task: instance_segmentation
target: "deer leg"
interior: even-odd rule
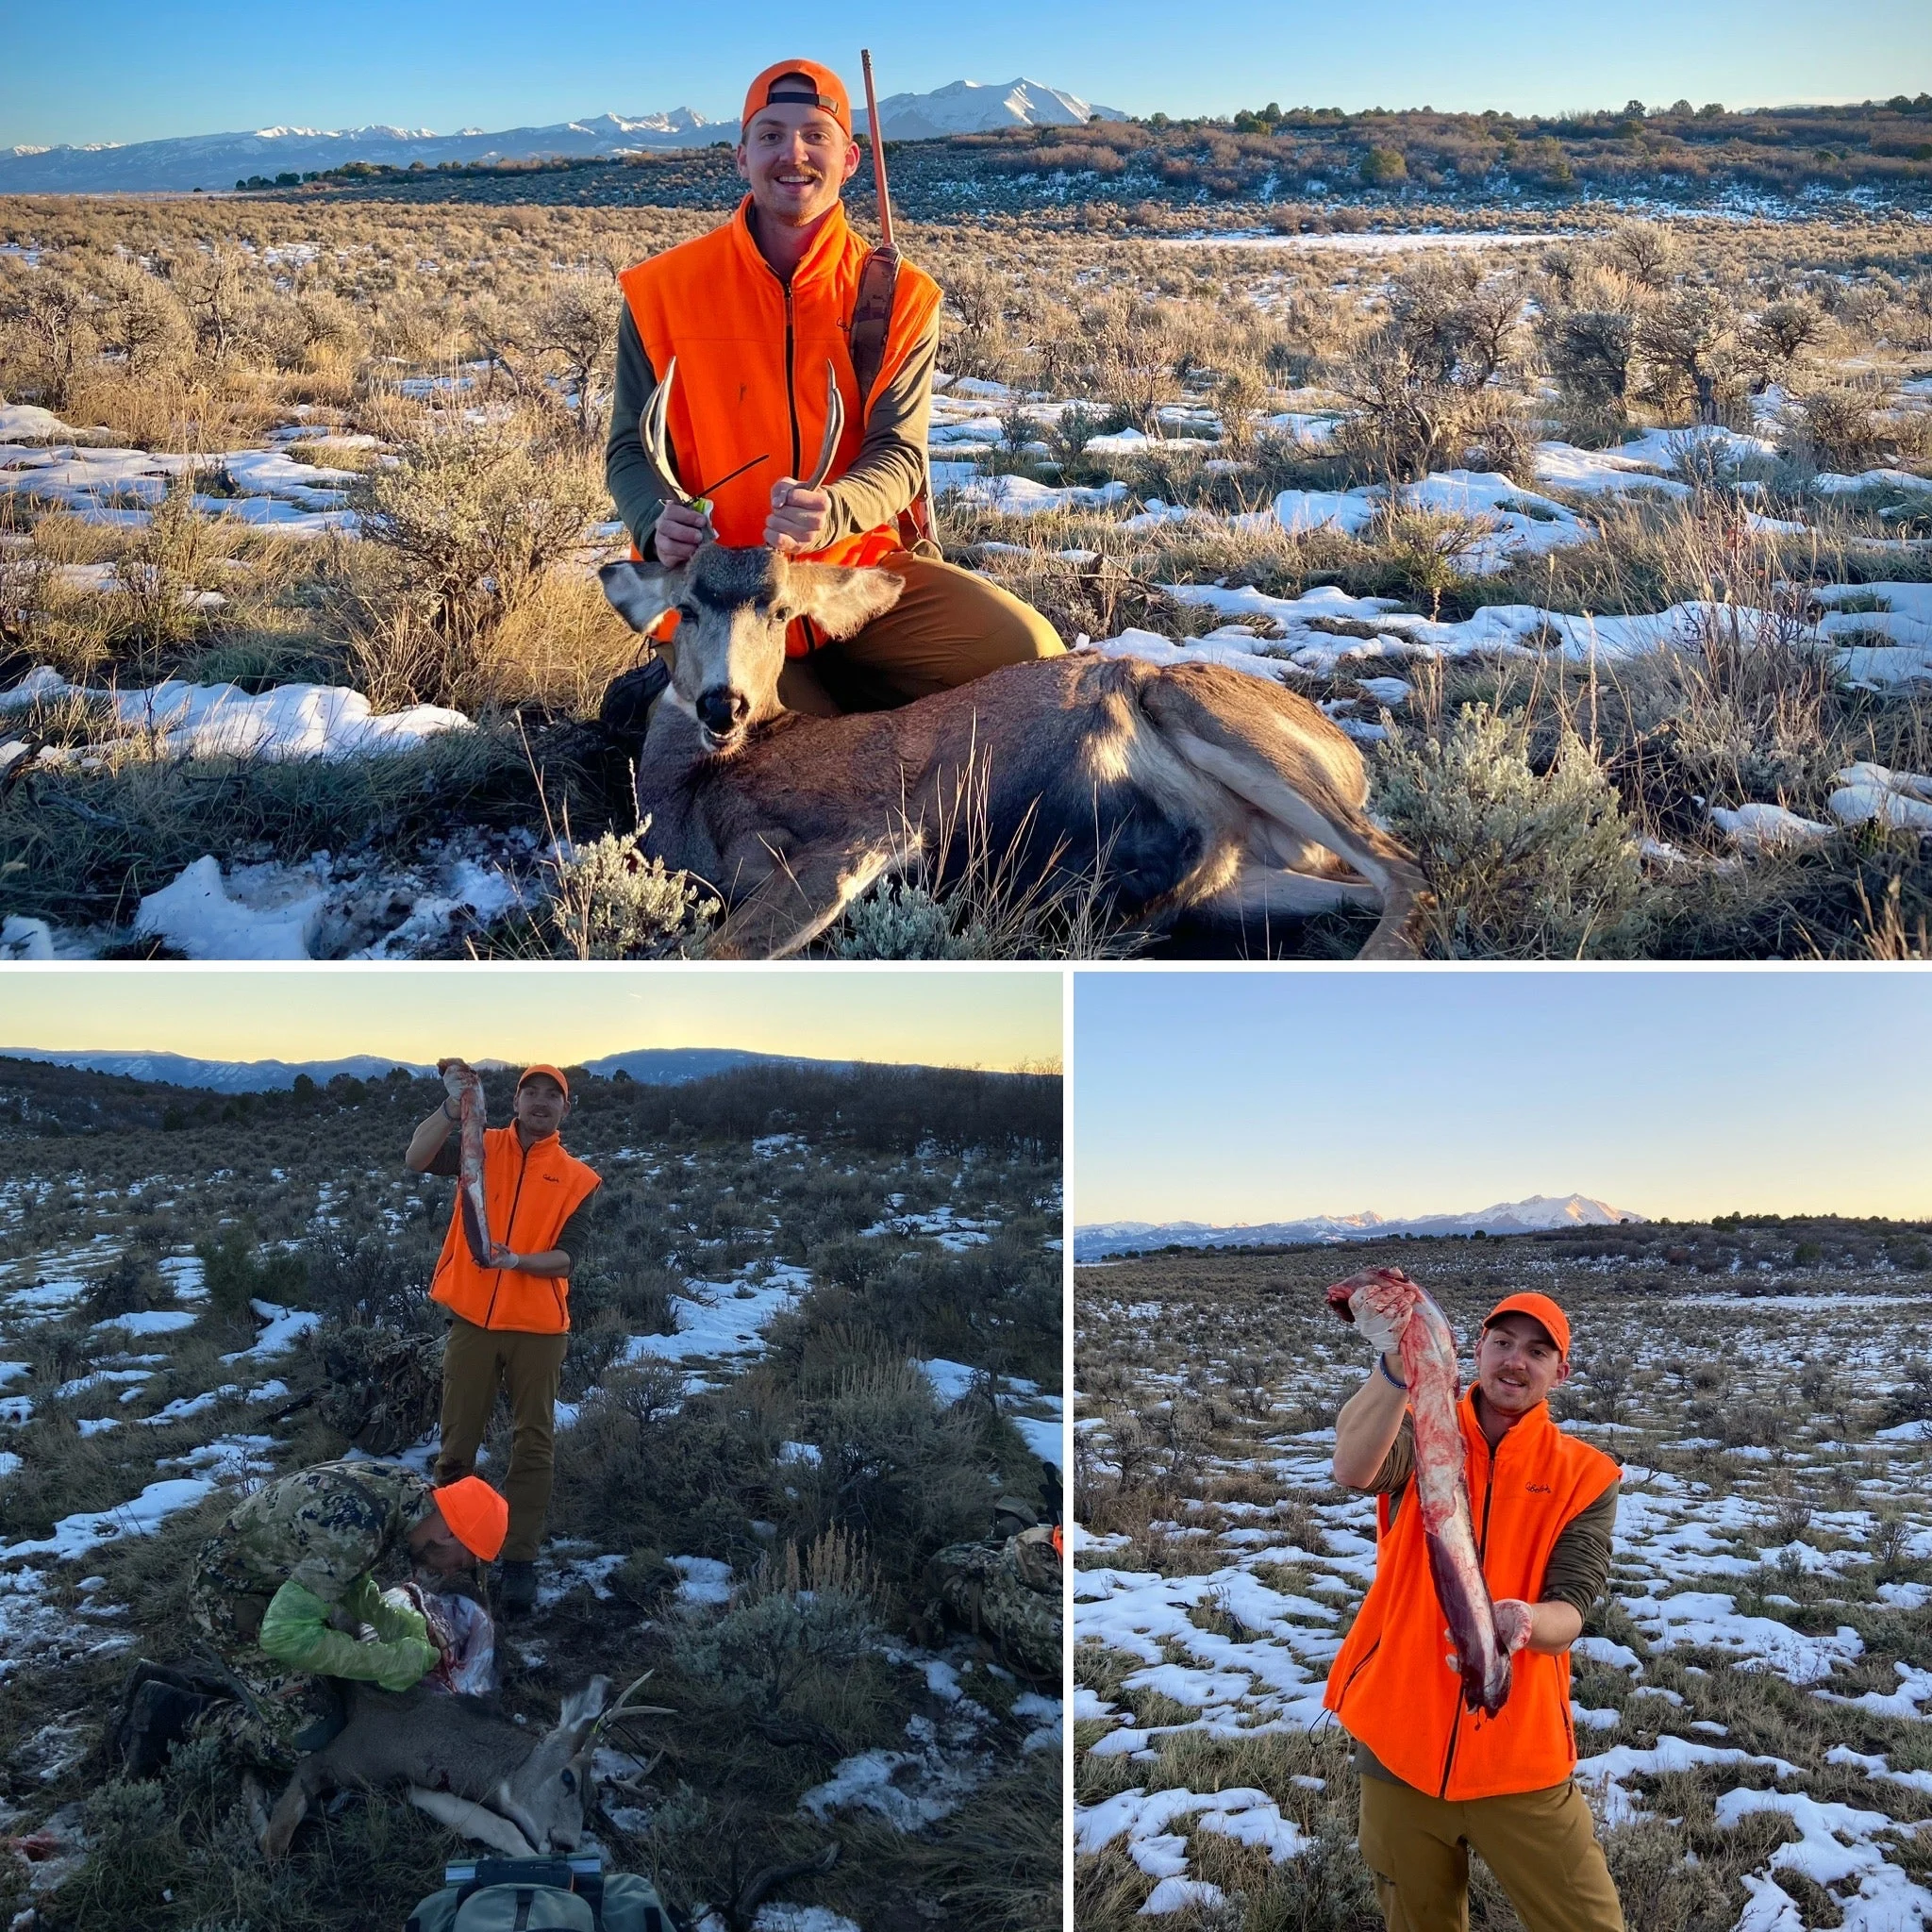
[[[264,1857],[273,1862],[286,1856],[299,1825],[307,1815],[312,1800],[329,1779],[318,1757],[311,1757],[299,1763],[270,1819],[261,1841]]]
[[[1382,917],[1359,957],[1365,959],[1413,958],[1407,926],[1425,891],[1422,876],[1405,848],[1371,822],[1350,792],[1362,791],[1359,754],[1310,707],[1307,723],[1290,713],[1285,694],[1259,685],[1237,706],[1211,681],[1171,675],[1150,684],[1142,697],[1143,708],[1169,745],[1196,772],[1218,781],[1253,809],[1277,821],[1291,833],[1334,851],[1378,890]]]
[[[1365,878],[1291,871],[1249,861],[1225,889],[1204,902],[1197,909],[1205,916],[1246,921],[1273,916],[1300,917],[1344,908],[1380,908],[1382,889]]]
[[[448,1792],[437,1792],[413,1784],[409,1789],[409,1803],[463,1836],[486,1844],[510,1857],[536,1857],[537,1849],[514,1824],[482,1805]]]
[[[846,908],[902,858],[894,842],[875,838],[808,847],[791,855],[777,856],[773,869],[756,889],[734,907],[707,949],[708,958],[776,959],[794,954],[825,930]]]

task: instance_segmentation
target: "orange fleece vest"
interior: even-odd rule
[[[566,1153],[554,1134],[525,1151],[513,1124],[485,1129],[483,1176],[489,1226],[495,1241],[522,1255],[554,1249],[569,1217],[600,1184],[600,1177],[587,1165]],[[483,1268],[474,1260],[461,1227],[459,1196],[433,1277],[430,1295],[468,1322],[485,1328],[540,1333],[568,1331],[567,1279]]]
[[[1577,1760],[1571,1714],[1569,1654],[1515,1653],[1509,1697],[1494,1720],[1464,1709],[1451,1640],[1430,1573],[1419,1499],[1411,1481],[1391,1524],[1391,1499],[1378,1498],[1376,1575],[1329,1674],[1323,1704],[1396,1778],[1432,1795],[1457,1802],[1543,1790],[1568,1779]],[[1507,1431],[1492,1456],[1474,1414],[1473,1386],[1457,1407],[1466,1450],[1465,1470],[1482,1570],[1492,1597],[1537,1603],[1553,1549],[1563,1528],[1621,1477],[1617,1463],[1597,1449],[1562,1434],[1542,1404]]]
[[[748,226],[749,195],[725,225],[625,270],[619,279],[651,368],[661,377],[674,355],[679,364],[667,419],[667,439],[678,479],[692,490],[730,477],[709,492],[718,541],[731,547],[760,545],[776,479],[808,475],[819,453],[826,422],[825,365],[830,359],[845,404],[844,428],[826,480],[835,480],[855,462],[863,440],[864,420],[849,338],[866,247],[837,205],[819,229],[788,287],[764,259]],[[941,293],[930,275],[903,262],[877,384],[890,383],[934,322]],[[868,564],[904,545],[896,528],[884,524],[804,556],[835,564]],[[802,626],[794,624],[787,646],[793,657],[807,649]],[[730,474],[759,457],[767,458],[735,476]]]

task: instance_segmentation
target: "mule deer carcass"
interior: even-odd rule
[[[655,705],[635,765],[636,802],[655,856],[710,883],[731,908],[711,943],[714,956],[778,958],[804,947],[882,874],[921,865],[941,880],[958,868],[970,840],[1020,889],[1059,876],[1089,879],[1113,918],[1157,929],[1185,912],[1241,925],[1354,905],[1380,910],[1362,958],[1405,957],[1422,880],[1406,851],[1365,816],[1366,774],[1356,744],[1307,699],[1264,680],[1209,664],[1162,666],[1082,654],[1020,663],[892,710],[823,719],[785,712],[777,695],[788,625],[804,616],[829,639],[850,637],[895,604],[904,583],[889,570],[800,562],[769,549],[705,544],[680,568],[614,562],[599,573],[608,601],[641,633],[677,612],[671,679]],[[640,421],[644,450],[665,496],[695,505],[675,475],[663,439],[670,370]],[[828,466],[841,414],[833,382],[831,419],[814,479]]]
[[[270,1858],[284,1857],[311,1804],[326,1790],[408,1784],[411,1803],[458,1831],[515,1857],[570,1851],[582,1836],[595,1740],[604,1726],[619,1717],[662,1713],[629,1705],[629,1690],[607,1712],[608,1678],[598,1676],[564,1702],[557,1724],[545,1734],[529,1731],[475,1699],[450,1694],[424,1684],[392,1695],[358,1682],[343,1686],[350,1708],[346,1725],[326,1747],[301,1759],[269,1823],[262,1848]]]

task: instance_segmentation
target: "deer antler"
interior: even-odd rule
[[[770,455],[757,455],[713,483],[687,490],[677,478],[670,458],[667,438],[667,412],[676,370],[676,357],[669,359],[664,376],[653,389],[640,416],[640,438],[646,462],[663,496],[688,508],[710,508],[705,500],[724,483],[767,461]],[[822,470],[829,464],[829,454],[842,426],[842,404],[836,427],[828,431],[827,454],[822,457]],[[832,369],[828,359],[828,377]]]
[[[833,462],[844,425],[844,405],[834,364],[828,357],[826,363],[827,393],[826,425],[816,466],[805,488],[815,491],[821,487]]]
[[[628,1705],[628,1700],[655,1673],[648,1670],[625,1690],[620,1696],[594,1723],[591,1732],[592,1739],[601,1736],[607,1727],[622,1719],[677,1714],[669,1707]]]
[[[695,508],[696,498],[681,485],[671,463],[666,443],[666,417],[676,371],[676,357],[670,358],[665,373],[647,398],[640,417],[640,436],[645,459],[658,487],[667,500],[675,501],[687,508]]]

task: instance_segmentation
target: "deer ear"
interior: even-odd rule
[[[585,1688],[565,1699],[559,1713],[558,1729],[572,1733],[578,1743],[603,1711],[610,1687],[609,1679],[600,1675],[592,1678]]]
[[[633,561],[621,561],[603,566],[597,575],[607,599],[635,631],[644,632],[676,603],[682,591],[684,573],[641,565]]]
[[[831,639],[849,639],[897,603],[905,589],[905,579],[890,571],[879,567],[845,567],[818,564],[793,564],[786,575],[796,595],[797,608]]]

